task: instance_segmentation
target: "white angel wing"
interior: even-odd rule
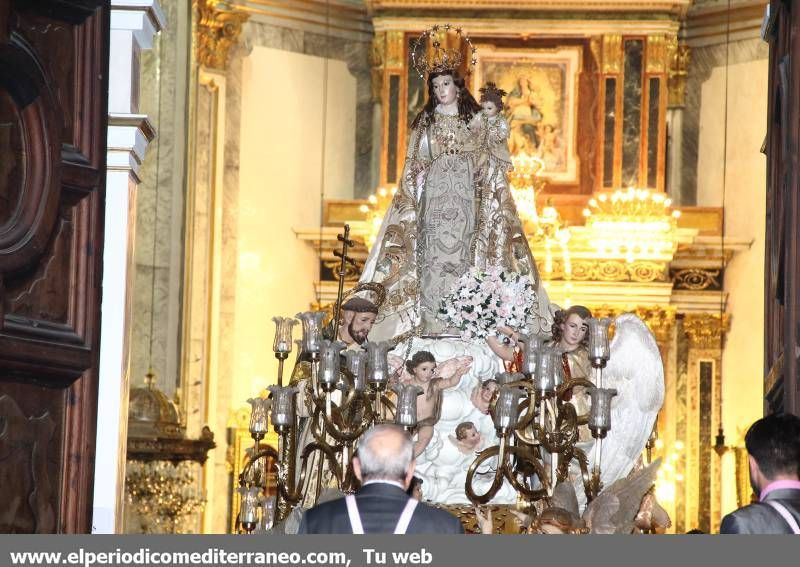
[[[611,428],[602,444],[601,465],[601,481],[606,488],[629,473],[644,449],[664,400],[664,372],[662,359],[654,336],[640,318],[631,313],[624,313],[615,319],[616,332],[610,346],[610,359],[603,373],[603,387],[615,388],[618,392],[611,405]],[[590,454],[589,463],[594,459],[595,445]]]

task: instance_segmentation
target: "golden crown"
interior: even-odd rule
[[[455,27],[449,24],[435,25],[424,31],[420,37],[415,40],[411,48],[410,53],[412,65],[423,80],[427,74],[445,71],[455,71],[461,66],[464,60],[464,53],[463,46],[465,42],[469,48],[470,57],[470,68],[476,64],[476,54],[477,50],[460,27]],[[449,43],[447,39],[449,33],[454,33],[459,41],[455,47],[445,47],[441,43]]]

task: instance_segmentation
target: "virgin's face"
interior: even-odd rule
[[[443,105],[448,105],[454,103],[457,99],[459,89],[455,84],[452,75],[443,75],[434,78],[432,81],[433,89],[437,102]]]
[[[586,334],[588,326],[584,320],[578,314],[572,313],[565,322],[560,325],[563,333],[561,341],[563,347],[571,349],[577,346],[582,341]]]

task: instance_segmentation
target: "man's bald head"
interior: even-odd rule
[[[362,437],[359,443],[357,456],[354,460],[354,469],[358,478],[363,482],[374,480],[388,480],[402,483],[407,486],[413,475],[414,468],[413,455],[413,443],[409,434],[399,426],[388,424],[384,424],[370,428]]]

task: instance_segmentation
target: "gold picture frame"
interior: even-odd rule
[[[578,183],[580,170],[577,146],[578,79],[582,68],[582,46],[564,46],[551,49],[506,49],[484,44],[478,48],[472,91],[479,95],[479,89],[490,81],[508,93],[505,97],[503,114],[509,124],[509,149],[512,155],[526,153],[540,157],[545,163],[544,177],[555,183]]]

